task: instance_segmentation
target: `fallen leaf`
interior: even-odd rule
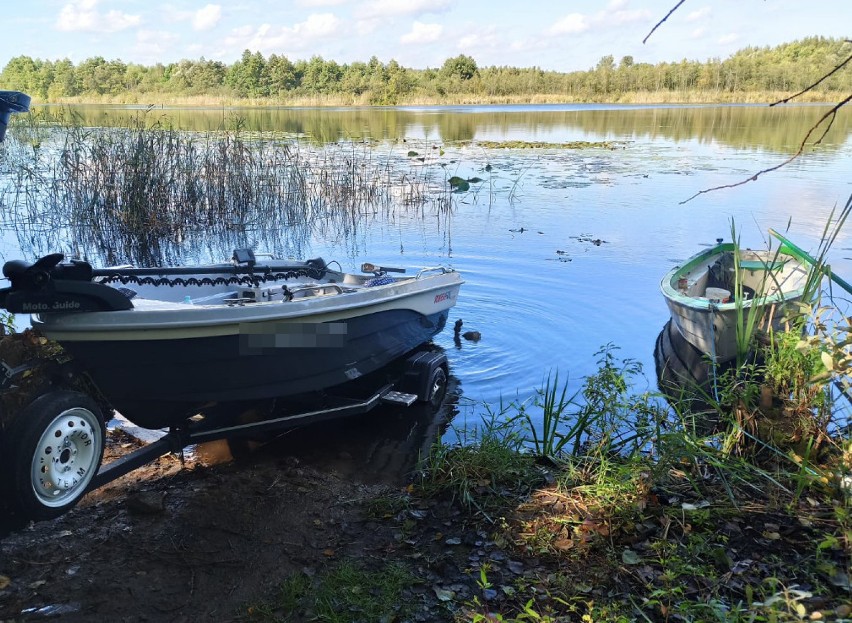
[[[622,552],[622,561],[626,564],[631,565],[635,565],[641,563],[641,558],[634,550],[627,549]]]
[[[335,551],[330,548],[326,548],[328,549],[323,550],[323,554],[327,557],[332,557],[335,555]]]
[[[516,561],[510,561],[506,564],[509,571],[517,575],[521,575],[524,571],[524,567],[523,563]]]
[[[2,590],[9,586],[11,582],[11,580],[8,576],[0,575],[0,590]]]
[[[566,551],[574,548],[575,544],[572,539],[558,539],[553,542],[553,546],[558,550],[562,551]]]
[[[445,602],[451,601],[455,597],[455,593],[453,591],[436,586],[433,586],[433,590],[436,596],[440,601]]]

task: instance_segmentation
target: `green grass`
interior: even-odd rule
[[[407,613],[403,590],[409,587],[417,580],[403,565],[390,562],[378,570],[366,570],[354,562],[345,561],[314,576],[299,572],[289,576],[280,585],[276,594],[269,600],[247,606],[244,612],[243,620],[267,623],[279,623],[308,620],[324,623],[351,623],[356,621],[371,622],[401,620]]]
[[[471,437],[466,444],[453,446],[438,443],[433,446],[425,468],[419,476],[417,484],[420,491],[427,496],[449,495],[468,509],[478,509],[486,513],[489,507],[500,504],[500,499],[507,491],[526,490],[541,482],[542,474],[536,467],[534,455],[521,451],[522,441],[518,438],[513,426],[486,424],[481,430],[470,433]]]

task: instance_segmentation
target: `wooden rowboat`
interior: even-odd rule
[[[763,316],[753,319],[757,328],[781,328],[787,306],[802,299],[810,270],[803,261],[783,247],[779,250],[757,251],[736,248],[734,243],[719,243],[697,254],[667,273],[661,283],[661,290],[671,313],[672,322],[685,340],[719,364],[734,359],[737,354],[738,308],[742,308],[743,325],[747,323],[750,314],[759,313]],[[741,285],[741,300],[736,300],[738,278]]]

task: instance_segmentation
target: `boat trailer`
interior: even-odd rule
[[[197,422],[190,418],[185,426],[173,427],[162,437],[122,457],[102,466],[93,479],[87,492],[100,487],[168,453],[178,453],[188,446],[217,440],[245,436],[278,433],[323,421],[364,414],[381,405],[393,405],[409,407],[418,402],[430,404],[434,408],[439,407],[445,396],[447,385],[447,359],[445,354],[436,351],[424,350],[410,356],[402,363],[403,371],[396,380],[385,383],[371,394],[362,398],[354,398],[336,394],[325,397],[333,403],[322,408],[309,408],[277,417],[233,425],[211,426],[203,421]]]
[[[16,522],[54,518],[71,509],[84,495],[125,475],[169,453],[179,453],[189,446],[222,439],[234,440],[279,433],[324,421],[365,414],[382,405],[409,407],[419,403],[438,410],[447,392],[448,372],[447,357],[442,351],[426,346],[373,373],[338,387],[293,397],[236,403],[213,404],[163,431],[163,436],[106,464],[100,464],[97,472],[83,488],[71,483],[56,504],[22,489],[36,489],[39,476],[34,456],[32,452],[19,452],[11,424],[28,417],[32,422],[21,422],[27,431],[43,437],[49,426],[58,426],[52,415],[38,413],[42,404],[49,408],[70,398],[77,406],[82,398],[102,403],[103,399],[92,384],[87,392],[72,361],[30,361],[12,368],[0,359],[0,366],[6,373],[2,383],[5,387],[0,394],[5,400],[19,389],[15,383],[38,373],[39,367],[49,368],[51,380],[44,388],[32,394],[22,392],[20,409],[12,414],[0,404],[0,415],[6,423],[0,427],[0,445],[4,455],[0,461],[8,468],[0,472],[0,489],[6,499],[0,499],[0,509]],[[239,421],[240,407],[273,405],[268,416],[249,422]],[[98,445],[78,436],[66,445],[76,453]],[[60,417],[77,408],[71,405]],[[67,478],[77,478],[73,469]],[[20,465],[8,465],[11,460],[18,461]],[[15,473],[26,477],[16,478],[9,473]],[[38,443],[33,452],[43,448]],[[14,503],[27,498],[27,503]],[[75,466],[73,458],[67,465]],[[50,424],[40,424],[46,418]],[[106,446],[103,437],[99,444]]]

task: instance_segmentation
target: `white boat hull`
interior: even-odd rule
[[[2,304],[12,311],[38,310],[32,316],[33,327],[62,345],[120,413],[138,425],[155,429],[182,421],[202,404],[285,397],[334,387],[372,373],[429,341],[445,327],[449,311],[456,303],[462,280],[457,272],[440,267],[420,270],[415,276],[392,277],[379,270],[369,274],[352,274],[328,269],[324,263],[275,260],[259,265],[215,265],[199,267],[93,269],[86,264],[59,264],[62,256],[54,253],[30,265],[16,260],[3,267],[13,286],[0,292]]]
[[[674,324],[684,339],[715,361],[721,363],[735,359],[742,348],[738,348],[738,336],[742,333],[745,340],[746,327],[754,322],[754,327],[762,330],[783,328],[790,306],[802,299],[809,274],[808,269],[793,256],[773,251],[740,250],[739,269],[733,267],[733,244],[723,244],[698,254],[670,272],[662,279],[661,288]],[[730,255],[731,264],[722,271],[729,281],[727,292],[736,299],[736,287],[732,282],[738,273],[745,293],[742,301],[708,298],[708,288],[712,296],[717,296],[719,263],[724,254]],[[756,312],[759,316],[750,321],[750,316]]]

